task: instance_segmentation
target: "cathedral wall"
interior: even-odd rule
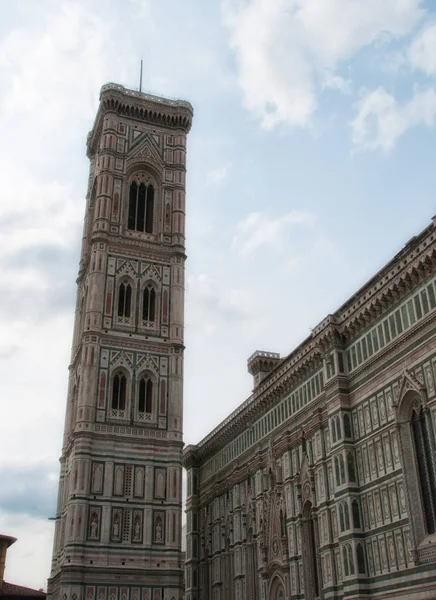
[[[185,465],[188,469],[186,599],[195,600],[200,592],[205,600],[275,600],[279,598],[350,598],[428,597],[436,574],[434,478],[436,410],[436,279],[429,267],[421,278],[416,277],[405,293],[396,295],[389,307],[375,318],[367,317],[365,324],[352,336],[333,335],[333,343],[318,345],[320,351],[292,381],[269,394],[274,385],[274,370],[260,392],[254,391],[250,399],[200,444],[185,450]],[[316,346],[317,331],[308,345]]]

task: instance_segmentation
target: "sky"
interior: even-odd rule
[[[184,442],[196,443],[251,394],[252,380],[246,369],[247,358],[257,349],[288,354],[329,313],[334,311],[428,223],[435,212],[436,166],[436,5],[422,0],[107,0],[19,0],[2,4],[0,27],[0,176],[0,368],[3,412],[0,421],[0,532],[16,536],[19,541],[9,549],[5,580],[43,589],[49,574],[56,498],[81,234],[88,172],[85,142],[96,112],[100,86],[110,81],[138,88],[140,58],[144,60],[143,90],[191,101],[196,112],[188,142],[186,331]]]

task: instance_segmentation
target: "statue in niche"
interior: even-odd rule
[[[377,407],[375,403],[372,404],[372,409],[374,425],[377,427],[378,425],[378,420]]]
[[[386,418],[386,412],[385,403],[382,395],[379,400],[380,415],[383,422]]]
[[[395,552],[393,540],[391,537],[388,542],[389,549],[389,553],[391,566],[394,566],[395,564]]]
[[[141,531],[140,518],[138,514],[135,518],[134,525],[134,533],[133,537],[134,541],[140,541],[141,537]]]
[[[392,393],[390,389],[386,391],[386,397],[388,412],[389,416],[392,416],[393,412],[392,403]]]
[[[155,525],[155,539],[158,543],[163,541],[163,534],[162,521],[160,517],[157,517]]]
[[[401,504],[401,509],[404,514],[406,511],[406,501],[404,489],[402,484],[399,487],[400,500]]]
[[[365,408],[366,426],[368,431],[372,430],[371,429],[371,421],[369,408],[367,405]]]
[[[398,514],[398,503],[396,494],[395,489],[391,489],[391,503],[393,514],[396,515]]]
[[[94,511],[91,516],[90,525],[90,538],[94,539],[98,539],[98,514]]]
[[[429,395],[432,395],[434,390],[433,376],[432,373],[430,365],[427,365],[426,370],[426,377],[429,391]]]
[[[377,521],[381,521],[382,519],[381,510],[381,506],[379,496],[375,496],[375,501],[376,511]]]
[[[390,446],[389,442],[389,438],[385,438],[384,443],[385,441],[385,453],[387,465],[390,467],[392,463],[391,458]]]
[[[402,564],[404,564],[404,560],[405,560],[403,544],[401,538],[397,538],[397,545],[399,557],[399,562]]]
[[[381,550],[381,556],[382,564],[383,568],[387,568],[387,558],[386,543],[384,539],[383,538],[380,542]]]
[[[112,530],[112,534],[113,538],[118,539],[119,539],[120,535],[120,516],[117,512],[114,516]]]
[[[384,509],[386,518],[389,518],[389,503],[387,491],[383,491],[383,497]]]
[[[376,572],[377,570],[381,570],[380,559],[379,551],[377,542],[375,540],[374,542],[374,554],[375,568]]]
[[[377,452],[379,468],[380,470],[384,470],[383,452],[382,451],[381,444],[379,443],[377,443]]]
[[[413,554],[411,538],[409,533],[407,533],[406,536],[406,544],[407,548],[408,556],[409,561],[413,561]]]
[[[395,462],[399,463],[399,453],[398,442],[397,438],[395,434],[392,434],[393,447],[394,451]]]

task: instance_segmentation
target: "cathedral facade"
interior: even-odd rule
[[[90,170],[81,255],[62,456],[51,575],[48,584],[48,597],[58,600],[180,600],[183,596],[183,568],[181,551],[183,384],[186,136],[190,129],[193,111],[190,103],[170,100],[128,90],[114,83],[103,86],[97,116],[87,141]]]
[[[248,367],[255,380],[253,394],[197,445],[184,448],[184,462],[188,476],[187,505],[186,600],[388,599],[436,599],[436,459],[435,454],[436,400],[436,219],[424,231],[412,238],[398,254],[335,313],[328,315],[294,351],[284,358],[274,353],[257,351],[249,358]]]

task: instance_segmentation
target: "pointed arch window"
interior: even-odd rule
[[[124,282],[120,284],[118,292],[118,316],[124,318],[129,319],[131,315],[132,292],[132,288],[130,284]]]
[[[411,424],[413,439],[415,447],[416,459],[418,470],[418,477],[424,510],[426,528],[428,534],[432,534],[436,532],[436,483],[434,477],[434,464],[432,459],[433,452],[427,427],[424,410],[420,407],[419,413],[413,409]]]
[[[128,224],[128,229],[141,232],[152,233],[153,229],[154,197],[154,188],[152,184],[147,185],[142,182],[138,185],[137,181],[133,181],[130,186],[129,195]]]
[[[118,413],[124,412],[126,407],[126,391],[127,383],[125,375],[122,373],[117,373],[114,377],[112,383],[112,410]],[[121,416],[120,414],[113,416]]]
[[[155,290],[152,285],[148,285],[144,290],[143,294],[142,317],[143,321],[147,323],[154,323],[156,315],[156,294]]]
[[[145,376],[140,379],[139,385],[138,404],[138,415],[141,420],[151,420],[151,416],[153,411],[153,383],[151,379]]]

